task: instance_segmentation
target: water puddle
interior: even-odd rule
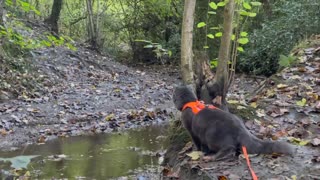
[[[72,137],[50,141],[43,145],[31,145],[20,150],[11,152],[0,152],[0,180],[14,174],[17,176],[29,176],[33,179],[37,178],[42,179],[61,178],[76,179],[109,179],[123,177],[135,177],[135,179],[148,179],[152,176],[158,176],[159,166],[165,146],[164,137],[167,126],[152,126],[137,130],[130,130],[122,133],[106,134],[91,136]]]

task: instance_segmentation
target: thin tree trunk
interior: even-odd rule
[[[60,13],[62,8],[62,0],[54,0],[51,13],[50,17],[45,20],[46,23],[50,25],[51,31],[55,33],[57,35],[59,34],[59,30],[58,23],[60,17]]]
[[[95,49],[97,48],[96,35],[95,31],[95,27],[94,23],[93,16],[92,1],[90,0],[88,0],[86,1],[87,5],[87,11],[89,16],[88,17],[88,34],[90,39],[89,40],[91,47]]]
[[[228,62],[230,59],[231,39],[233,28],[232,26],[234,13],[235,1],[233,0],[229,0],[225,7],[224,12],[223,35],[221,39],[221,42],[219,50],[218,61],[218,65],[215,78],[215,82],[219,84],[221,93],[222,95],[222,100],[225,100],[226,94],[228,90]]]
[[[4,17],[5,13],[5,0],[0,0],[0,25],[4,25],[4,19],[3,19],[5,16]]]
[[[207,77],[211,77],[213,75],[211,74],[205,74],[208,72],[207,69],[203,69],[206,67],[209,67],[209,73],[210,71],[210,66],[208,66],[209,60],[209,58],[207,50],[203,48],[204,46],[208,45],[207,42],[207,38],[208,14],[208,8],[209,8],[208,4],[211,0],[198,0],[197,2],[196,0],[195,20],[196,24],[200,22],[204,22],[207,23],[207,26],[203,28],[195,28],[194,31],[193,47],[194,53],[193,61],[194,65],[195,81],[196,92],[198,99],[204,100],[209,98],[204,98],[205,94],[204,96],[201,92],[201,88],[202,89]]]
[[[194,16],[196,0],[185,0],[184,9],[183,20],[182,27],[181,48],[181,69],[183,82],[186,84],[192,84],[194,87],[193,70],[193,54],[192,50],[193,36]]]

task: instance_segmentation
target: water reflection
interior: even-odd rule
[[[160,136],[165,134],[165,126],[153,126],[137,130],[131,130],[127,132],[119,134],[89,136],[83,137],[74,137],[54,140],[44,145],[36,145],[30,146],[22,150],[13,152],[0,152],[0,157],[7,158],[22,155],[40,155],[40,157],[32,161],[28,166],[28,170],[31,172],[32,176],[42,179],[55,177],[56,178],[68,178],[73,179],[77,177],[82,177],[100,179],[104,179],[129,175],[137,168],[145,168],[148,166],[158,165],[158,157],[155,155],[157,151],[165,149],[164,140],[165,139]],[[67,156],[66,158],[47,158],[57,154],[63,154]],[[0,165],[3,166],[4,162],[0,162]],[[7,170],[9,170],[11,166],[7,166]],[[37,176],[35,172],[40,172]]]

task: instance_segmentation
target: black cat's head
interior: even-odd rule
[[[173,101],[175,105],[176,108],[181,111],[183,107],[186,103],[196,101],[197,99],[196,95],[193,92],[191,87],[184,85],[183,86],[179,86],[175,88],[173,96]]]

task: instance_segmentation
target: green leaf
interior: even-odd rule
[[[240,35],[241,37],[245,37],[249,34],[246,32],[241,32]]]
[[[153,48],[154,46],[150,44],[145,46],[143,47],[145,48]]]
[[[208,34],[207,37],[211,39],[214,39],[214,35],[212,34]]]
[[[171,57],[172,55],[172,51],[170,49],[168,52],[168,56]]]
[[[216,3],[214,2],[210,2],[209,5],[212,9],[216,10],[218,7]]]
[[[3,30],[2,31],[1,29],[0,34],[7,35],[7,31]]]
[[[239,37],[238,42],[243,45],[248,43],[249,41],[249,39],[247,38],[240,38]]]
[[[137,39],[133,41],[137,42],[146,42],[146,40],[140,39]]]
[[[249,3],[245,2],[244,1],[243,6],[244,8],[249,10],[253,9],[252,8]]]
[[[49,47],[52,45],[49,41],[43,40],[42,39],[41,44],[46,46]]]
[[[232,33],[231,40],[235,40],[235,35],[233,34]]]
[[[208,14],[216,14],[216,12],[212,11],[208,11]]]
[[[217,5],[217,6],[222,7],[226,5],[227,4],[223,1],[224,2],[219,2]]]
[[[211,68],[217,67],[218,63],[218,60],[216,59],[212,60],[211,59],[210,64]]]
[[[251,5],[256,6],[261,6],[263,4],[260,2],[251,2],[250,1]]]
[[[208,49],[210,47],[206,45],[207,46],[203,46],[204,49]]]
[[[280,56],[278,64],[282,67],[289,67],[290,65],[289,58],[287,56],[281,55]]]
[[[214,35],[217,37],[221,37],[223,35],[222,32],[218,32]]]
[[[197,24],[197,28],[201,28],[207,25],[206,24],[205,22],[201,22]]]
[[[240,52],[244,52],[244,51],[243,47],[237,47],[237,50]]]
[[[248,16],[251,17],[256,17],[257,14],[256,13],[252,13],[250,12]]]
[[[302,107],[306,105],[307,100],[304,98],[300,101],[297,101],[296,103],[297,105]]]
[[[12,0],[6,0],[5,3],[7,6],[12,6],[13,4]]]
[[[240,11],[240,15],[247,16],[249,16],[249,12],[242,10]]]

